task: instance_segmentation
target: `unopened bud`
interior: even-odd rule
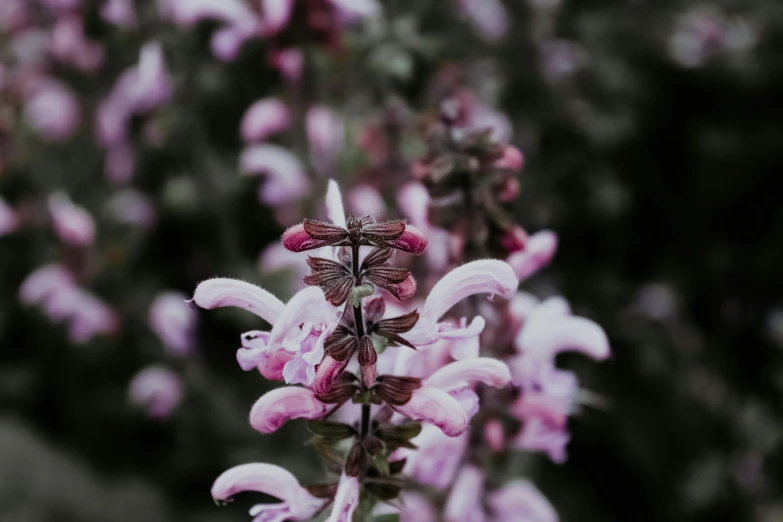
[[[489,448],[494,452],[499,452],[503,450],[505,445],[505,437],[504,428],[501,422],[496,419],[488,421],[484,428],[484,438]]]
[[[512,177],[504,180],[497,188],[497,194],[498,200],[505,203],[513,201],[518,197],[521,190],[520,181]]]
[[[528,235],[522,227],[515,226],[509,230],[501,240],[503,247],[510,253],[512,253],[524,250],[528,239]]]
[[[366,465],[366,452],[361,442],[356,442],[349,452],[345,465],[345,473],[349,476],[356,477],[360,475]]]
[[[368,336],[364,336],[361,340],[358,355],[358,359],[361,369],[363,382],[367,388],[371,388],[375,386],[376,382],[376,373],[377,353],[374,348],[372,341]]]

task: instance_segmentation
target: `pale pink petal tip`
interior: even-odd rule
[[[246,142],[262,141],[271,135],[286,129],[290,124],[290,115],[287,107],[281,100],[274,98],[266,98],[257,101],[250,106],[246,111],[241,122],[241,131],[242,137]]]
[[[340,479],[335,497],[333,509],[326,522],[351,522],[353,519],[353,515],[358,506],[359,502],[360,487],[357,478],[348,476],[344,472]]]
[[[67,244],[77,246],[86,246],[92,244],[95,238],[95,223],[91,215],[83,208],[73,203],[66,194],[59,192],[49,195],[48,204],[54,229],[60,240]]]
[[[559,518],[557,513],[547,498],[531,483],[525,480],[518,480],[509,483],[489,495],[488,503],[497,522],[514,522],[521,519],[532,522],[558,522]]]
[[[189,352],[194,341],[195,330],[198,318],[197,314],[188,305],[184,294],[177,292],[164,292],[157,295],[150,307],[148,321],[151,328],[159,337],[168,350],[175,355],[184,355]]]
[[[551,231],[545,230],[537,233],[529,237],[524,249],[513,253],[507,259],[508,263],[512,266],[515,273],[520,280],[525,279],[550,263],[557,249],[558,243],[557,234]]]
[[[233,467],[226,471],[217,478],[212,487],[211,491],[214,501],[230,501],[236,494],[247,491],[253,491],[266,494],[278,498],[283,502],[268,504],[258,504],[251,509],[251,514],[257,521],[262,520],[266,521],[303,520],[312,518],[324,505],[324,500],[316,498],[307,491],[290,472],[279,466],[263,463],[250,463]]]
[[[271,324],[275,323],[282,313],[285,306],[280,300],[270,293],[259,287],[243,281],[225,278],[214,278],[200,283],[195,290],[192,300],[200,307],[206,309],[211,309],[228,306],[240,307],[257,315]]]
[[[401,283],[394,286],[401,300],[407,299],[411,297],[415,294],[417,287],[417,283],[415,279],[411,274]]]
[[[409,402],[402,406],[394,407],[400,413],[412,420],[426,422],[434,425],[441,429],[443,433],[451,437],[456,437],[464,433],[468,426],[468,417],[461,404],[447,393],[437,388],[423,387],[414,392]]]
[[[132,380],[129,389],[129,397],[132,403],[145,409],[149,417],[161,419],[168,417],[181,400],[183,393],[181,380],[179,375],[166,368],[157,366],[150,366],[140,371]]]
[[[515,226],[505,234],[501,241],[504,248],[510,253],[521,251],[525,250],[528,240],[528,235],[522,227]]]
[[[401,236],[395,240],[387,242],[388,244],[394,248],[401,250],[414,255],[419,255],[423,253],[427,246],[428,242],[426,235],[420,230],[414,226],[410,225],[406,225],[405,230]]]
[[[283,387],[271,391],[262,396],[251,409],[250,416],[250,422],[253,428],[263,433],[272,433],[289,420],[300,418],[311,420],[319,419],[327,413],[328,409],[327,405],[319,401],[311,390],[298,387]]]

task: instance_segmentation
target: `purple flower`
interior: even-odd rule
[[[445,391],[461,404],[469,418],[476,414],[478,410],[478,397],[472,389],[471,384],[476,381],[498,388],[503,388],[511,382],[511,373],[506,364],[496,359],[480,357],[476,357],[451,363],[438,370],[422,382],[423,389],[428,387],[435,388]]]
[[[129,398],[134,405],[144,408],[149,417],[157,419],[163,419],[169,416],[180,402],[183,394],[182,385],[179,375],[166,368],[157,366],[149,366],[138,372],[132,380],[129,389]]]
[[[481,503],[484,491],[485,473],[474,465],[466,465],[461,468],[453,485],[444,510],[444,517],[446,522],[484,522],[486,518]]]
[[[275,389],[262,396],[253,406],[250,413],[250,424],[258,431],[266,434],[273,433],[289,420],[301,418],[311,420],[319,419],[325,416],[331,409],[328,405],[320,401],[310,389],[292,386],[288,386]]]
[[[152,202],[142,193],[132,189],[124,189],[114,194],[110,199],[108,203],[108,209],[111,216],[120,223],[146,228],[152,225],[155,220],[156,215],[156,211]]]
[[[18,228],[19,220],[16,213],[13,208],[8,205],[1,197],[0,199],[0,236],[6,235],[13,232]]]
[[[411,398],[406,404],[393,407],[397,412],[412,420],[430,423],[441,429],[447,436],[456,437],[464,433],[468,426],[468,417],[462,405],[449,394],[437,388],[431,387],[423,387],[414,391]]]
[[[177,355],[185,355],[191,350],[197,321],[197,314],[186,304],[187,296],[178,292],[164,292],[157,295],[149,309],[148,319],[150,327],[159,337],[168,350]]]
[[[48,205],[55,232],[62,242],[75,246],[84,246],[91,245],[95,238],[95,224],[91,215],[83,208],[73,203],[65,193],[57,192],[50,195],[48,199]]]
[[[265,98],[255,102],[246,110],[241,123],[241,134],[243,139],[247,142],[263,141],[268,137],[289,127],[291,122],[289,112],[287,107],[281,100],[274,98]]]
[[[558,522],[559,518],[552,505],[534,485],[528,481],[522,480],[516,480],[491,493],[488,502],[493,516],[493,520],[497,522],[516,522],[520,520],[527,522]]]
[[[407,459],[403,472],[420,483],[433,486],[439,490],[444,490],[453,482],[469,441],[469,433],[456,437],[450,437],[433,425],[424,425],[420,434],[410,441],[417,446],[417,449],[402,448],[394,453],[393,460]]]
[[[76,131],[81,119],[78,101],[73,93],[62,84],[53,80],[47,80],[38,86],[26,100],[24,110],[25,119],[32,129],[45,140],[56,142],[64,141]]]
[[[411,223],[421,229],[428,238],[430,246],[425,253],[428,266],[435,272],[440,272],[445,269],[449,261],[449,232],[432,224],[429,219],[430,196],[425,186],[419,182],[409,182],[400,189],[397,196],[397,205],[407,217]]]
[[[62,290],[70,288],[75,285],[75,280],[71,272],[63,266],[58,264],[51,264],[42,266],[27,276],[20,287],[19,294],[20,301],[27,305],[37,304],[44,305],[57,293]]]
[[[381,219],[386,215],[386,205],[382,196],[375,187],[365,183],[356,186],[348,192],[347,197],[350,207],[355,215],[363,216],[368,215]]]
[[[60,62],[67,63],[82,71],[93,71],[102,64],[104,57],[103,47],[99,44],[86,40],[84,35],[83,22],[79,15],[69,15],[59,18],[51,32],[50,51],[53,57]]]
[[[261,8],[263,24],[262,34],[266,37],[272,36],[283,30],[288,24],[293,12],[296,0],[261,0]]]
[[[301,79],[304,62],[304,57],[301,50],[293,48],[288,48],[270,53],[268,59],[270,65],[278,69],[282,75],[284,79],[292,83],[296,83]]]
[[[127,142],[122,141],[108,148],[106,152],[105,165],[105,173],[110,182],[114,185],[123,185],[129,182],[133,174],[135,162],[135,153],[133,147]],[[118,132],[125,133],[125,129],[117,129]]]
[[[483,38],[488,41],[492,42],[501,39],[508,32],[508,14],[500,0],[458,0],[459,7],[462,12],[473,24]]]
[[[507,259],[508,264],[513,268],[514,272],[521,282],[526,279],[542,268],[548,265],[556,252],[558,241],[557,235],[553,231],[543,230],[527,238],[523,248],[512,253]]]
[[[440,322],[441,317],[458,302],[467,297],[481,293],[497,294],[505,298],[513,297],[518,285],[518,281],[511,267],[505,262],[494,260],[482,260],[471,262],[454,269],[443,277],[434,287],[427,298],[421,310],[419,322],[406,336],[407,340],[417,346],[422,346],[431,344],[442,338],[454,337],[454,327]],[[442,332],[450,332],[444,337]]]
[[[28,12],[29,3],[25,0],[5,0],[0,3],[0,30],[9,34],[16,30],[25,26],[29,21],[29,10]]]
[[[265,175],[266,179],[259,192],[259,199],[264,203],[271,205],[281,205],[304,198],[310,192],[310,184],[303,167],[296,156],[280,146],[269,144],[257,144],[246,147],[240,158],[240,169],[244,174],[253,175]]]
[[[317,106],[309,109],[306,116],[306,128],[310,149],[311,159],[316,171],[324,175],[329,174],[334,168],[335,161],[339,150],[342,146],[344,138],[344,130],[343,123],[333,110],[323,106]]]
[[[282,522],[288,520],[303,520],[311,518],[324,507],[325,501],[314,496],[307,491],[290,472],[278,466],[261,463],[252,463],[236,466],[226,471],[218,477],[212,487],[211,493],[215,501],[228,501],[238,493],[246,491],[256,491],[280,499],[280,503],[266,504],[256,504],[250,511],[250,515],[254,517],[254,522]]]
[[[353,515],[359,503],[360,486],[357,478],[348,476],[344,472],[341,476],[335,497],[334,506],[327,522],[351,522],[353,519]]]

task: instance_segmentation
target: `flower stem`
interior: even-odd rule
[[[361,439],[363,439],[369,434],[370,416],[371,408],[369,404],[362,404],[361,430],[360,435]]]

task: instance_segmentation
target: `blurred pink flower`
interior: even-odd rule
[[[119,27],[126,28],[135,27],[137,22],[136,16],[133,5],[133,0],[105,0],[100,9],[100,13],[103,20]]]
[[[58,264],[49,264],[38,268],[27,276],[20,287],[19,294],[20,301],[26,305],[39,304],[44,306],[54,294],[64,289],[70,288],[75,285],[75,280],[71,272],[63,266]]]
[[[253,142],[262,141],[271,135],[286,129],[290,126],[290,115],[287,107],[283,102],[276,98],[265,98],[257,101],[250,106],[244,113],[241,124],[241,134],[243,139],[247,142]]]
[[[344,129],[343,122],[332,109],[322,106],[317,106],[309,109],[306,116],[306,127],[310,148],[311,160],[316,171],[322,175],[326,176],[331,174],[335,167],[335,162],[339,151],[343,145],[344,135]]]
[[[386,214],[386,205],[382,196],[374,186],[364,183],[356,186],[348,192],[347,197],[349,207],[354,214],[358,216],[363,216],[370,215],[377,219],[382,220]]]
[[[129,398],[132,404],[144,409],[149,417],[156,419],[163,419],[169,416],[181,401],[183,393],[181,380],[178,374],[164,367],[156,366],[148,366],[137,373],[133,378],[129,387]]]
[[[352,522],[354,513],[359,505],[360,486],[357,478],[348,476],[344,472],[340,478],[336,494],[332,511],[326,522]]]
[[[260,0],[262,20],[262,33],[265,37],[269,37],[278,33],[286,27],[293,13],[296,0]]]
[[[324,507],[326,501],[315,497],[306,490],[290,472],[278,466],[259,463],[238,465],[226,471],[218,477],[212,487],[211,493],[215,501],[227,502],[238,493],[248,491],[255,491],[280,499],[279,503],[254,505],[249,512],[255,521],[281,522],[285,520],[303,520],[311,518]]]
[[[48,205],[55,233],[63,243],[75,246],[84,246],[91,245],[95,239],[95,223],[91,215],[83,208],[73,203],[69,197],[63,192],[57,192],[50,195],[48,199]]]
[[[420,229],[427,235],[430,246],[425,252],[428,266],[436,273],[441,272],[447,267],[449,259],[449,234],[446,230],[432,225],[429,219],[429,207],[431,198],[425,186],[417,181],[407,183],[401,187],[397,195],[397,204],[409,221]]]
[[[82,17],[77,14],[71,14],[58,19],[51,32],[50,51],[53,57],[60,62],[67,63],[82,71],[93,71],[103,63],[104,51],[100,44],[89,41],[85,38]]]
[[[268,59],[270,66],[274,67],[279,70],[284,79],[292,83],[296,83],[301,79],[304,62],[304,55],[300,49],[288,48],[270,52]]]
[[[113,185],[123,185],[127,183],[131,180],[133,174],[135,163],[135,152],[133,147],[129,142],[122,141],[108,148],[106,152],[105,165],[104,169],[107,177]]]
[[[187,304],[187,296],[178,292],[169,291],[158,294],[151,305],[149,311],[148,319],[150,327],[159,337],[167,349],[175,355],[184,355],[191,351],[193,343],[198,316]]]
[[[484,495],[485,472],[473,465],[465,465],[460,470],[448,497],[444,510],[444,518],[446,522],[484,522],[486,519],[481,502]]]
[[[24,112],[25,119],[32,129],[47,141],[59,142],[68,139],[77,129],[81,118],[78,100],[70,90],[62,84],[53,80],[48,80],[38,84],[27,98],[25,103]]]
[[[558,238],[555,232],[544,230],[536,233],[526,239],[522,248],[510,254],[506,260],[513,269],[515,274],[521,281],[526,279],[550,263],[555,254],[558,244]]]
[[[458,0],[458,5],[464,16],[468,18],[484,39],[491,42],[501,39],[508,32],[508,23],[509,17],[507,12],[500,0]]]
[[[262,202],[271,205],[278,205],[288,203],[305,197],[310,192],[310,184],[303,167],[295,155],[280,146],[269,144],[258,144],[247,146],[240,156],[240,169],[244,174],[253,175],[265,174],[266,180],[259,190],[259,197]]]
[[[0,3],[0,30],[10,33],[25,26],[29,21],[29,4],[28,0],[5,0]]]
[[[9,234],[15,231],[19,224],[19,220],[15,211],[0,197],[0,236]]]
[[[517,480],[509,483],[489,495],[488,503],[495,522],[516,522],[520,520],[527,522],[558,522],[559,518],[555,510],[549,501],[531,482],[524,480]]]
[[[469,441],[469,433],[458,437],[450,437],[433,425],[427,424],[422,427],[421,433],[410,441],[418,447],[414,449],[402,448],[394,452],[392,460],[406,459],[404,473],[420,483],[432,486],[439,490],[444,490],[453,482]]]

